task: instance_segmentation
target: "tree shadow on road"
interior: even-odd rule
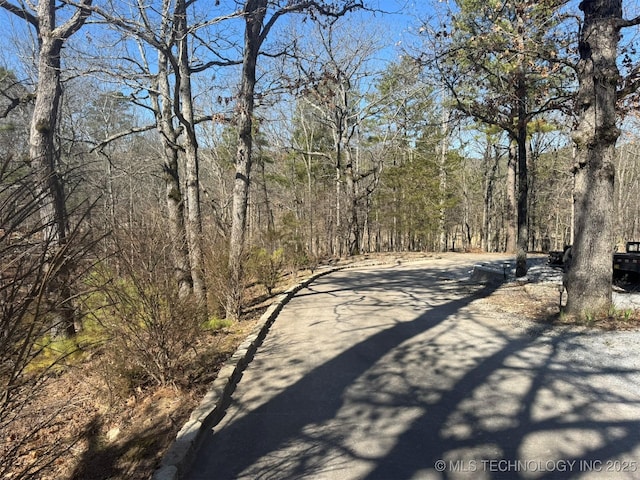
[[[308,355],[321,354],[325,346],[321,344],[288,365],[278,365],[277,377],[266,377],[261,393],[265,400],[249,412],[236,412],[224,428],[205,437],[195,467],[186,478],[364,478],[368,479],[459,478],[569,478],[586,465],[607,468],[607,460],[635,458],[640,446],[640,393],[633,386],[638,384],[640,372],[625,356],[601,356],[594,360],[587,336],[565,331],[559,333],[549,329],[507,329],[498,316],[479,315],[470,305],[473,300],[492,292],[492,287],[481,288],[456,281],[466,270],[424,270],[417,268],[347,272],[324,279],[299,295],[345,296],[337,299],[323,328],[334,322],[355,338],[354,343],[295,380],[288,371]],[[369,333],[367,324],[341,325],[342,318],[358,318],[377,309],[389,309],[388,323]],[[400,291],[403,305],[386,302],[378,292]],[[396,319],[391,315],[400,309],[412,318]],[[444,460],[444,472],[436,471],[437,460]],[[633,478],[634,473],[620,473],[617,478]],[[500,461],[525,462],[519,465],[489,462]],[[565,469],[571,466],[573,471],[559,472],[562,460]],[[625,464],[611,464],[612,468],[622,469]]]

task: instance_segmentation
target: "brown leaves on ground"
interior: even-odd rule
[[[40,461],[42,465],[50,464],[34,477],[44,480],[76,479],[81,480],[125,479],[132,480],[147,479],[204,394],[220,367],[255,326],[260,311],[248,318],[236,323],[220,332],[203,334],[194,348],[193,363],[184,367],[184,380],[173,386],[136,388],[132,391],[119,389],[117,379],[104,379],[109,373],[104,364],[106,355],[98,353],[81,364],[70,366],[63,372],[44,383],[36,398],[26,405],[21,414],[22,422],[13,422],[11,435],[15,442],[21,442],[19,455],[15,467],[16,472],[25,465]],[[43,423],[34,434],[33,421]],[[15,478],[10,472],[6,478]]]

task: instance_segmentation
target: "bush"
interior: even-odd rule
[[[273,290],[277,285],[277,283],[280,278],[284,262],[284,251],[281,247],[270,253],[265,248],[256,248],[251,253],[249,265],[251,271],[255,277],[257,282],[265,286],[269,295],[271,295]]]
[[[131,388],[151,383],[161,386],[171,384],[179,377],[183,360],[186,354],[193,345],[198,334],[202,316],[202,311],[192,299],[179,299],[176,287],[170,282],[163,282],[157,277],[142,274],[129,267],[127,275],[114,278],[108,270],[102,273],[102,287],[92,296],[100,296],[103,300],[103,307],[96,312],[96,318],[109,338],[106,355],[112,358],[111,364],[116,374],[127,379]]]
[[[234,288],[230,280],[231,276],[228,265],[228,260],[229,256],[228,249],[226,242],[219,240],[210,244],[206,250],[206,261],[207,281],[208,287],[209,313],[215,316],[224,316],[230,299],[233,295]]]
[[[79,351],[74,341],[53,338],[52,332],[65,331],[68,325],[60,312],[73,313],[74,296],[81,273],[77,267],[87,262],[88,253],[91,245],[77,227],[71,231],[64,246],[48,241],[46,233],[51,225],[45,224],[40,215],[42,198],[37,197],[37,180],[24,163],[0,158],[0,478],[36,478],[59,459],[73,443],[74,439],[61,439],[47,433],[60,423],[68,404],[52,405],[45,413],[37,408],[38,400],[44,397],[47,383],[63,361]]]
[[[223,330],[232,326],[233,322],[227,319],[221,319],[217,317],[212,317],[205,321],[202,325],[202,329],[206,331],[215,332],[213,333]]]

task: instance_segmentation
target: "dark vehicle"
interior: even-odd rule
[[[550,265],[555,266],[563,266],[565,253],[570,246],[565,246],[565,249],[562,251],[549,251],[549,259],[548,261]]]
[[[640,242],[626,242],[626,253],[614,253],[613,258],[614,275],[622,275],[630,273],[636,274],[640,274]]]
[[[626,251],[623,253],[613,253],[613,262],[614,276],[619,278],[625,276],[636,277],[640,277],[640,242],[636,241],[626,242]],[[571,247],[567,246],[564,251],[553,251],[549,252],[549,264],[555,266],[563,267],[565,252]]]

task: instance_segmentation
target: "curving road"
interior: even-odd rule
[[[488,292],[465,281],[474,259],[460,255],[418,263],[344,270],[321,278],[299,293],[285,306],[239,383],[226,416],[205,439],[187,479],[372,479],[506,478],[511,479],[588,478],[640,478],[640,335],[635,333],[590,334],[573,330],[552,330],[493,312],[473,300]]]

